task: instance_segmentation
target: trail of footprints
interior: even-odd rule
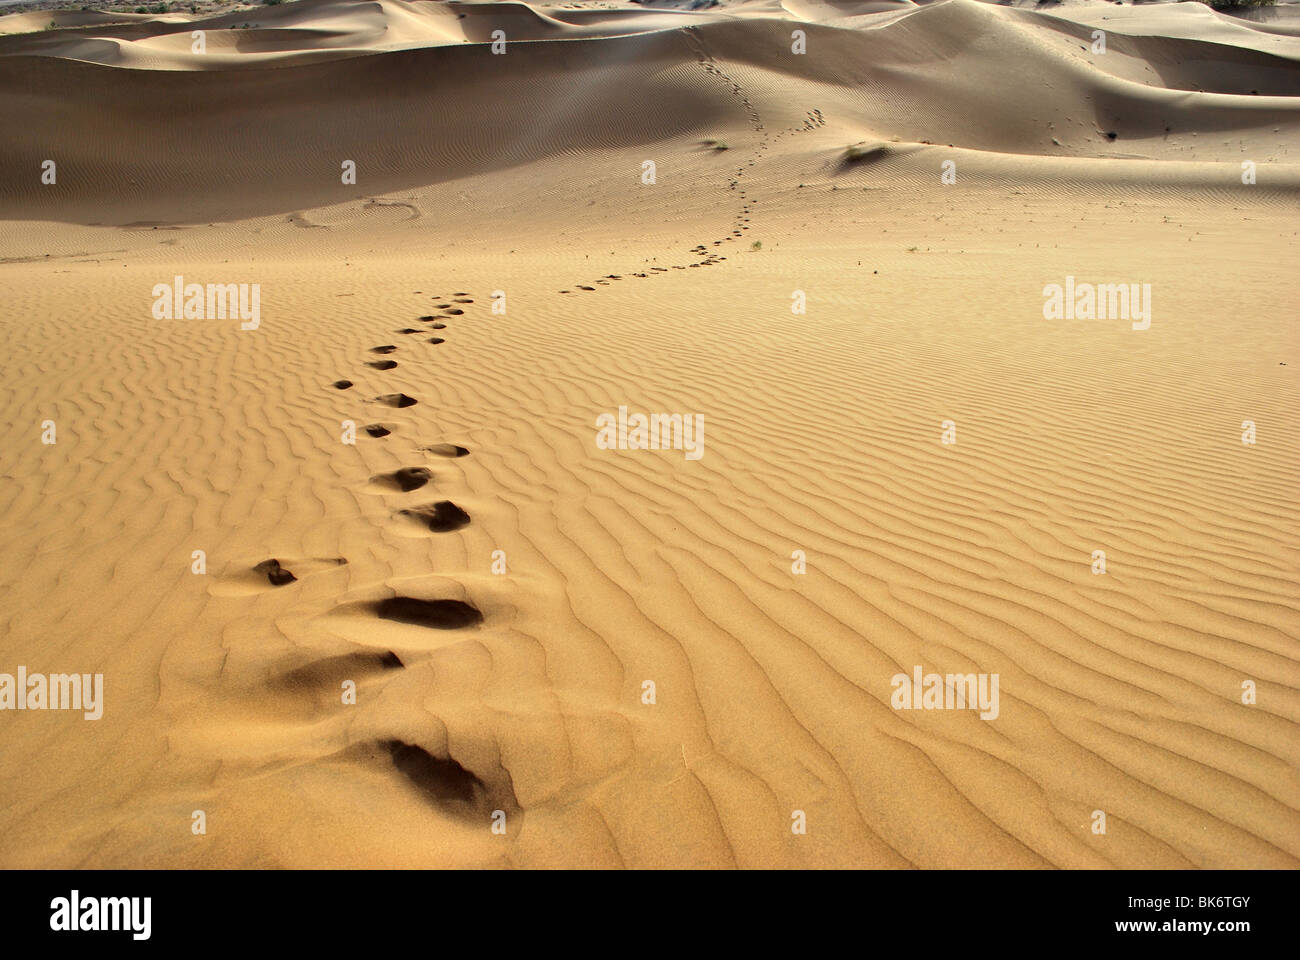
[[[494,810],[519,811],[508,773],[499,770],[485,780],[450,757],[438,757],[420,746],[394,738],[354,746],[348,751],[367,759],[383,758],[442,810],[475,822],[485,822]],[[432,630],[461,630],[483,623],[483,613],[471,603],[452,598],[425,598],[399,595],[362,605],[366,612],[381,620]],[[358,679],[374,672],[405,668],[406,664],[391,649],[385,653],[363,652],[325,658],[297,669],[283,679],[287,683],[317,683],[337,691],[338,679]],[[233,578],[240,592],[282,588],[326,567],[346,564],[345,558],[287,560],[270,557]],[[450,500],[411,503],[394,511],[394,515],[434,535],[460,530],[472,522],[468,512]],[[435,482],[434,472],[424,465],[402,467],[369,477],[369,492],[386,497],[408,497]],[[474,301],[466,292],[435,299],[438,312],[417,318],[423,327],[406,326],[394,332],[408,336],[447,329],[448,321],[464,315]],[[367,368],[378,371],[394,370],[402,361],[389,357],[403,353],[398,344],[388,343],[370,347],[368,352],[380,358],[364,362]],[[468,448],[447,442],[420,447],[422,453],[445,459],[469,455]],[[370,402],[397,409],[415,406],[419,400],[401,392],[377,394]],[[363,434],[378,441],[394,435],[401,425],[375,422],[362,427]],[[338,391],[354,388],[354,381],[342,378],[329,385]],[[424,342],[434,346],[446,342],[443,336],[428,336]]]
[[[355,747],[369,758],[385,756],[408,781],[443,809],[478,822],[496,809],[520,810],[508,773],[502,769],[485,781],[452,758],[436,756],[419,746],[393,738]],[[744,89],[717,65],[692,27],[682,31],[704,70],[728,86],[760,138],[752,156],[737,167],[726,188],[737,192],[740,205],[728,235],[691,247],[691,262],[655,267],[631,275],[642,279],[659,273],[712,266],[728,259],[714,249],[741,239],[749,228],[755,202],[743,187],[746,173],[779,138],[818,127],[826,123],[818,109],[807,114],[803,125],[770,136]],[[367,611],[378,619],[433,630],[460,630],[483,623],[483,613],[472,604],[458,599],[394,596],[366,605]],[[291,679],[317,681],[333,686],[338,677],[404,668],[406,664],[391,649],[385,653],[359,653],[325,659],[294,671]],[[470,524],[470,513],[448,499],[406,505],[394,514],[434,534],[454,532]],[[344,558],[283,561],[273,557],[258,564],[243,576],[268,584],[261,590],[283,587],[298,580],[289,563],[305,575],[347,562]],[[434,481],[433,471],[424,466],[408,466],[370,477],[370,491],[386,497],[411,495]],[[449,321],[463,316],[474,301],[467,292],[444,298],[435,297],[437,313],[417,317],[423,327],[405,326],[393,332],[408,337],[447,329]],[[400,361],[390,357],[402,349],[396,344],[380,344],[368,350],[378,358],[364,362],[367,368],[382,372],[398,368]],[[419,400],[401,392],[380,394],[370,401],[396,410],[415,406]],[[447,458],[467,456],[467,447],[440,442],[420,449],[425,453]],[[392,436],[399,425],[375,422],[361,428],[368,437],[379,440]],[[621,274],[609,274],[575,288],[587,292],[623,279]],[[342,377],[329,386],[341,391],[353,388],[354,381]],[[447,341],[435,334],[423,342],[436,346]]]
[[[743,180],[747,172],[777,140],[788,134],[815,129],[826,122],[819,109],[809,112],[801,126],[781,131],[771,138],[756,109],[745,93],[740,84],[722,70],[708,51],[695,28],[687,27],[681,31],[705,72],[724,82],[745,112],[752,129],[761,136],[753,155],[739,166],[728,183],[728,189],[738,192],[740,208],[727,235],[711,241],[711,246],[716,248],[739,240],[750,229],[751,215],[756,201],[750,198],[743,186]],[[717,252],[709,252],[709,246],[701,242],[688,251],[695,259],[688,263],[649,267],[648,271],[632,273],[633,277],[644,278],[674,270],[682,270],[712,266],[728,259]],[[622,279],[622,275],[610,274],[590,282],[576,285],[576,290],[588,292]],[[571,294],[575,290],[563,289],[560,294]]]
[[[425,600],[408,597],[397,597],[374,605],[374,614],[380,618],[442,629],[453,629],[481,622],[482,614],[470,604],[457,600]],[[470,515],[448,499],[401,509],[396,512],[435,533],[454,531],[470,524]],[[433,480],[433,472],[426,466],[410,466],[371,476],[371,489],[384,495],[412,493],[423,488]],[[446,330],[447,320],[465,315],[465,308],[475,303],[468,293],[459,292],[448,298],[432,297],[439,312],[417,318],[427,329]],[[272,586],[283,586],[297,578],[275,558],[257,565],[256,571],[265,575]],[[397,409],[415,406],[418,400],[402,392],[376,395],[372,402]],[[423,448],[425,453],[452,458],[467,455],[469,449],[457,445],[442,443]],[[396,425],[372,422],[361,429],[372,439],[381,439],[393,435]],[[380,359],[365,362],[367,367],[380,371],[392,370],[400,364],[396,359]],[[387,358],[399,351],[399,345],[390,343],[373,346],[368,352]],[[335,389],[346,390],[355,385],[350,379],[340,379],[331,384]],[[409,336],[422,333],[420,328],[408,326],[398,329],[396,333]],[[445,337],[431,336],[424,341],[435,346],[444,343]]]
[[[446,629],[469,625],[483,619],[475,607],[460,601],[432,601],[398,597],[399,604],[383,603],[376,605],[375,612],[378,617]],[[448,499],[401,509],[396,514],[413,519],[434,533],[454,531],[470,524],[469,513]],[[414,465],[370,477],[371,487],[383,493],[410,493],[425,487],[433,478],[432,470]],[[475,303],[468,293],[460,292],[449,298],[434,297],[439,313],[421,316],[417,320],[433,330],[445,330],[449,319],[466,315],[464,307]],[[274,587],[283,586],[299,579],[279,559],[271,558],[256,565],[252,570]],[[397,409],[415,406],[418,400],[402,392],[376,395],[371,402]],[[468,449],[455,444],[439,443],[421,449],[425,452],[441,457],[454,458],[468,455]],[[369,438],[380,439],[393,435],[395,425],[372,423],[361,428]],[[367,361],[366,366],[379,371],[392,370],[400,364],[394,359]],[[399,351],[397,344],[382,344],[369,348],[370,353],[386,357]],[[343,377],[330,385],[337,390],[351,389],[355,382]],[[408,326],[394,332],[404,335],[420,334],[422,329]],[[445,343],[445,337],[431,336],[425,342],[434,345]],[[428,608],[426,616],[417,616],[412,611]],[[406,611],[401,617],[393,615],[394,610]],[[446,611],[462,609],[461,613],[450,615]]]

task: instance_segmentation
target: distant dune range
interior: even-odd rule
[[[0,712],[0,866],[789,866],[1300,867],[1300,348],[1294,266],[1300,253],[1300,17],[1289,3],[1238,20],[1197,4],[1070,3],[1039,10],[974,2],[733,2],[714,7],[304,0],[216,17],[37,12],[0,17],[0,322],[7,347],[0,486],[0,670],[103,672],[105,715]],[[1000,675],[1000,714],[892,709],[890,678],[914,669]],[[619,409],[703,415],[704,456],[597,448],[596,417]],[[1152,284],[1152,321],[1044,319],[1043,287],[1066,280]],[[261,326],[242,331],[236,318],[156,319],[151,291],[180,275],[188,282],[260,284]]]
[[[11,218],[117,223],[133,220],[198,222],[313,207],[346,199],[337,171],[342,159],[353,159],[364,172],[366,194],[403,190],[556,156],[696,136],[737,134],[740,121],[726,89],[695,65],[700,50],[722,61],[751,88],[779,94],[764,113],[770,124],[799,116],[798,103],[819,103],[824,115],[851,119],[854,137],[930,143],[1019,155],[1233,161],[1246,154],[1269,160],[1300,124],[1300,78],[1293,40],[1233,25],[1250,47],[1205,40],[1125,35],[1117,22],[1105,56],[1089,53],[1089,27],[1050,16],[967,1],[903,7],[882,26],[863,16],[805,24],[811,54],[791,53],[792,19],[779,6],[725,7],[699,15],[657,11],[536,11],[519,4],[356,3],[306,1],[191,23],[179,17],[107,26],[78,26],[0,38],[0,119],[8,133],[1,209]],[[51,192],[24,172],[53,156],[62,164],[62,188]],[[485,55],[494,28],[515,42],[504,56]],[[808,3],[797,10],[818,20],[846,8]],[[1007,89],[1005,64],[1037,82]],[[194,28],[206,30],[206,54],[189,53]],[[254,18],[259,28],[231,29]]]

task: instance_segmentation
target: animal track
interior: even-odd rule
[[[403,515],[413,518],[434,532],[450,532],[468,525],[471,521],[468,513],[451,501],[445,500],[400,511]]]

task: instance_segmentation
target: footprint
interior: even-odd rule
[[[380,370],[389,370],[398,366],[397,362],[392,360],[383,360],[368,363],[367,366]]]
[[[374,612],[382,619],[434,629],[458,629],[479,624],[483,621],[483,615],[477,608],[463,601],[452,599],[427,600],[400,596],[380,601],[374,605]]]
[[[444,338],[436,337],[430,337],[427,342],[434,344],[440,344],[445,342]]]
[[[211,578],[208,590],[211,596],[230,597],[244,597],[254,595],[295,582],[301,577],[307,577],[324,570],[334,569],[347,563],[346,559],[341,557],[325,558],[291,557],[286,559],[270,558],[249,566],[246,561],[238,562]]]
[[[446,314],[456,316],[463,315],[464,311],[458,308],[451,308],[445,311]]]
[[[253,568],[254,572],[265,575],[272,586],[279,586],[296,581],[297,577],[288,570],[282,567],[278,559],[272,558],[259,563]]]
[[[439,443],[427,447],[421,448],[425,451],[439,456],[450,457],[460,457],[468,455],[469,450],[462,446],[445,443]]]
[[[353,386],[353,382],[345,379],[341,379],[330,384],[337,389],[344,390]]]
[[[428,483],[432,476],[431,471],[424,467],[403,467],[389,473],[373,475],[370,479],[371,483],[382,487],[398,489],[403,492],[408,492],[422,487]]]
[[[402,515],[410,517],[434,532],[449,532],[462,528],[471,522],[469,514],[451,501],[445,500],[400,511]]]
[[[343,680],[354,680],[368,674],[403,668],[405,663],[391,650],[384,653],[353,653],[323,658],[286,672],[271,680],[270,684],[274,687],[286,690],[300,690],[314,688],[328,689],[332,695]]]
[[[455,303],[467,304],[471,304],[474,302],[472,299],[464,298],[459,298],[454,300]]]
[[[421,332],[421,331],[415,328],[411,328],[404,328],[394,331],[402,334],[413,334]]]
[[[401,739],[378,740],[372,746],[359,745],[351,749],[352,755],[371,763],[386,757],[394,770],[440,812],[457,818],[474,829],[487,822],[497,810],[505,813],[513,824],[520,810],[509,773],[499,766],[484,779],[464,766],[443,749],[444,757]]]
[[[475,804],[476,797],[483,797],[489,790],[484,782],[454,759],[437,757],[420,747],[394,739],[381,742],[380,746],[388,751],[394,766],[413,785],[433,799],[441,803],[452,801],[465,804]]]
[[[390,354],[397,350],[397,346],[389,344],[391,345],[383,345],[370,348],[370,352],[381,354]]]
[[[446,329],[446,324],[439,322],[434,322],[429,326],[433,329]]]
[[[364,427],[365,432],[370,436],[374,438],[380,438],[391,434],[391,430],[381,424],[371,424]]]
[[[418,401],[411,397],[402,393],[396,393],[374,397],[375,401],[392,407],[401,408],[408,407],[416,404]]]
[[[451,307],[451,303],[441,303],[435,305],[439,309],[446,309]]]

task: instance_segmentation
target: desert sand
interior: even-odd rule
[[[214,16],[35,11],[0,17],[0,232],[5,414],[0,459],[0,672],[103,674],[102,718],[71,710],[0,711],[0,867],[1297,867],[1300,863],[1300,297],[1300,6],[1232,17],[1195,3],[998,6],[970,0],[739,0],[713,7],[303,0]],[[597,418],[620,409],[703,417],[702,453],[599,447]],[[893,677],[914,671],[998,676],[998,713],[895,708]],[[1150,285],[1150,317],[1046,318],[1044,288],[1076,282]],[[155,286],[258,284],[256,329],[231,316],[157,316]]]

